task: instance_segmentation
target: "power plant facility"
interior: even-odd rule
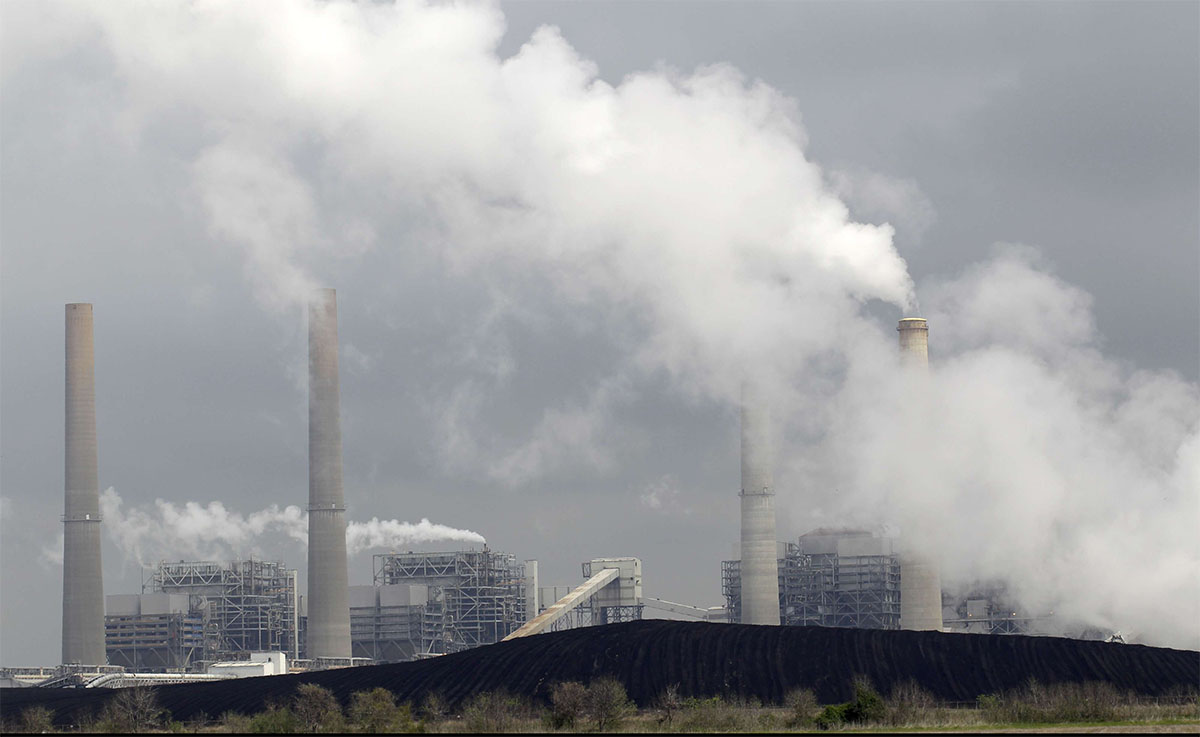
[[[373,555],[370,585],[349,586],[339,391],[337,303],[335,290],[319,289],[308,306],[308,541],[307,596],[301,596],[297,572],[280,561],[258,560],[161,562],[144,576],[141,593],[104,595],[101,567],[92,305],[66,304],[65,441],[62,662],[57,670],[33,669],[15,679],[31,682],[124,685],[194,678],[219,678],[427,658],[552,631],[643,619],[646,609],[709,622],[895,630],[935,630],[1005,634],[1034,632],[1043,618],[1023,615],[997,589],[981,589],[943,599],[938,562],[908,540],[864,529],[816,529],[788,542],[777,541],[771,403],[761,384],[748,378],[742,383],[740,411],[740,539],[734,559],[721,562],[720,589],[725,604],[708,608],[644,596],[641,559],[630,557],[595,558],[581,564],[582,584],[545,585],[539,579],[538,562],[488,548],[435,552],[395,552]],[[922,317],[899,320],[899,357],[906,385],[915,389],[928,382],[928,325]],[[919,417],[921,391],[912,391],[909,410]]]
[[[781,624],[795,626],[814,626],[896,630],[900,628],[900,562],[890,538],[864,530],[816,530],[800,537],[796,543],[780,544],[777,564],[779,597],[778,610]],[[730,560],[722,562],[722,590],[731,619],[738,621],[742,606],[742,581],[740,561]]]
[[[301,657],[302,624],[296,570],[286,568],[282,562],[247,560],[224,563],[206,561],[161,563],[153,569],[142,594],[108,595],[105,622],[108,663],[138,670],[189,670],[210,662],[238,660],[253,652],[281,652],[294,661]]]

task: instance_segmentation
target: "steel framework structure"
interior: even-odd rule
[[[376,586],[399,584],[423,584],[429,587],[428,601],[421,613],[421,653],[448,653],[497,642],[522,625],[525,617],[525,567],[514,555],[492,551],[484,545],[483,549],[441,553],[400,553],[378,554],[374,556],[374,582]]]
[[[159,563],[143,587],[154,592],[186,594],[190,597],[192,611],[203,613],[207,638],[212,641],[204,659],[229,659],[238,653],[276,651],[283,652],[293,659],[300,657],[300,645],[296,571],[285,567],[282,562],[251,559],[224,564],[208,561]]]
[[[109,664],[141,671],[170,670],[182,670],[211,657],[215,640],[208,635],[205,618],[200,612],[173,612],[157,614],[110,615],[105,617],[105,632],[107,656]]]
[[[872,555],[802,554],[798,545],[788,543],[784,557],[778,561],[780,619],[782,624],[873,629],[900,629],[900,567],[897,555]],[[722,561],[722,589],[729,611],[730,621],[740,621],[741,599],[740,561]]]

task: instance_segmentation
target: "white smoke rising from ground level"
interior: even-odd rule
[[[430,248],[462,279],[483,282],[501,302],[523,305],[527,274],[552,283],[558,308],[598,306],[634,327],[612,379],[622,390],[542,413],[528,441],[504,446],[473,428],[487,393],[479,382],[456,389],[439,429],[454,464],[516,486],[557,470],[564,460],[590,470],[617,465],[609,403],[637,392],[639,378],[665,376],[682,396],[733,403],[749,366],[770,396],[781,425],[779,503],[795,519],[900,524],[906,541],[938,555],[948,582],[1000,578],[1028,609],[1054,609],[1164,645],[1200,645],[1200,552],[1195,531],[1200,483],[1200,394],[1195,383],[1169,373],[1135,371],[1102,355],[1088,294],[1056,278],[1030,248],[1008,247],[986,262],[921,290],[931,329],[931,380],[923,385],[899,377],[893,324],[879,325],[862,308],[871,299],[908,309],[914,289],[887,225],[856,224],[821,169],[805,157],[806,139],[794,101],[726,66],[635,73],[612,86],[552,28],[542,28],[510,59],[496,55],[504,20],[493,7],[421,3],[269,2],[62,3],[46,13],[70,16],[72,24],[43,31],[33,22],[21,43],[5,49],[5,72],[97,42],[123,90],[110,115],[136,148],[140,131],[186,119],[197,123],[184,156],[213,235],[243,249],[248,278],[263,304],[276,310],[301,301],[321,263],[383,247],[372,226],[397,210],[424,214],[428,231],[401,247]],[[120,521],[113,535],[140,558],[152,544],[189,547],[251,545],[262,530],[294,537],[304,529],[299,508],[270,508],[244,518],[215,503],[120,513],[119,497],[107,495],[106,523]],[[932,222],[933,208],[915,183],[860,173],[832,177],[839,192],[918,231]],[[418,533],[423,524],[359,528],[364,541]],[[516,358],[503,351],[502,375],[512,374]]]
[[[189,501],[181,507],[161,499],[155,500],[154,510],[126,509],[119,494],[111,486],[100,495],[104,531],[124,554],[144,567],[168,557],[188,556],[197,559],[226,559],[248,555],[261,556],[274,540],[288,539],[307,546],[307,514],[294,504],[281,508],[276,505],[245,515],[228,509],[218,500],[204,505]],[[414,523],[374,518],[367,522],[347,522],[347,547],[350,555],[374,548],[392,548],[438,541],[482,543],[486,540],[477,533],[432,523],[427,519]],[[61,565],[61,544],[56,561]]]

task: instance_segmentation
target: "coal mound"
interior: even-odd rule
[[[668,685],[678,684],[681,695],[754,698],[766,703],[779,703],[792,688],[811,688],[823,704],[850,700],[854,677],[866,675],[883,694],[911,679],[945,702],[973,701],[980,694],[1001,692],[1019,687],[1032,678],[1044,684],[1097,681],[1143,695],[1157,696],[1177,687],[1195,687],[1200,669],[1200,652],[1049,637],[979,635],[808,627],[782,627],[647,620],[537,635],[422,661],[272,677],[158,687],[159,702],[178,720],[187,721],[204,714],[214,717],[230,710],[252,715],[273,703],[286,703],[300,683],[315,683],[330,689],[345,706],[354,692],[384,686],[401,700],[416,704],[433,691],[454,706],[483,691],[501,690],[544,702],[553,683],[571,680],[585,682],[608,675],[623,681],[631,698],[641,706],[649,706]],[[98,712],[113,690],[17,688],[0,690],[0,702],[6,717],[35,704],[55,710],[57,723],[71,724]]]

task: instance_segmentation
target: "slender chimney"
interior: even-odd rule
[[[62,662],[101,665],[106,663],[98,477],[98,461],[95,408],[93,309],[91,304],[67,304],[65,324],[65,493],[64,517],[62,651]]]
[[[332,289],[320,289],[309,306],[309,505],[307,657],[312,658],[347,658],[351,656],[345,510],[342,477],[336,292]]]
[[[900,586],[901,628],[907,630],[941,630],[943,626],[941,600],[940,572],[936,561],[919,552],[919,546],[913,546],[911,536],[900,557],[901,577]],[[903,318],[898,324],[900,356],[903,370],[913,378],[915,383],[926,381],[928,368],[928,332],[927,321],[922,318]]]
[[[769,409],[752,384],[745,383],[742,390],[741,427],[741,551],[740,571],[741,583],[741,623],[779,625],[778,571],[773,473],[773,452]]]

